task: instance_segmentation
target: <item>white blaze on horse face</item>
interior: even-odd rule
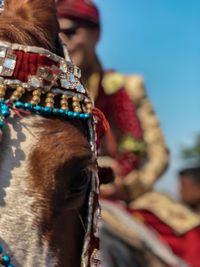
[[[16,115],[13,117],[8,119],[4,131],[2,143],[0,143],[0,227],[0,243],[4,245],[4,250],[8,249],[8,253],[12,256],[13,255],[12,263],[20,267],[42,267],[46,266],[51,267],[56,266],[56,261],[50,251],[48,243],[41,242],[41,234],[39,228],[40,217],[41,213],[39,209],[34,213],[32,208],[36,202],[37,194],[31,194],[30,181],[31,178],[29,173],[27,161],[30,153],[37,142],[37,132],[32,125],[34,121],[40,120],[40,117],[27,117],[20,120]]]

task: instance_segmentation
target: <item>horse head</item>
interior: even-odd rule
[[[0,124],[3,136],[0,143],[0,243],[5,251],[0,260],[7,267],[10,260],[9,255],[14,266],[25,267],[56,266],[60,267],[99,266],[98,251],[97,220],[99,216],[98,199],[98,184],[96,172],[96,161],[94,119],[91,113],[92,109],[92,104],[87,92],[80,83],[80,70],[70,62],[63,59],[55,54],[59,28],[56,16],[55,4],[53,0],[7,0],[3,11],[0,16]]]

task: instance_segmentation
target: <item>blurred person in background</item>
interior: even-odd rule
[[[183,259],[192,267],[200,267],[200,242],[199,244],[200,236],[200,167],[185,168],[179,171],[178,175],[180,186],[180,194],[181,202],[178,201],[170,197],[166,194],[155,192],[149,192],[138,198],[130,205],[130,212],[135,218],[138,217],[146,226],[153,228],[163,242],[169,245],[174,253]]]
[[[200,214],[200,167],[198,166],[199,167],[188,168],[184,169],[179,172],[180,194],[181,200],[195,212],[198,212],[196,213]]]
[[[58,0],[57,5],[60,27],[61,31],[60,36],[62,40],[68,47],[70,55],[74,63],[80,67],[82,71],[83,82],[85,83],[98,108],[103,111],[111,126],[111,133],[107,134],[106,139],[102,147],[100,163],[105,166],[109,166],[113,167],[116,177],[115,182],[103,188],[101,192],[103,197],[119,200],[124,200],[129,206],[129,215],[131,214],[133,220],[138,217],[143,224],[155,229],[163,242],[169,245],[175,253],[190,262],[196,262],[191,267],[196,267],[197,257],[199,248],[186,248],[186,236],[189,244],[192,237],[196,240],[197,234],[192,232],[199,224],[199,219],[181,205],[176,205],[177,203],[166,196],[155,192],[150,192],[156,180],[161,176],[168,166],[169,157],[167,148],[160,127],[159,121],[156,116],[153,108],[147,96],[144,86],[143,78],[137,75],[123,75],[115,71],[110,71],[104,70],[96,53],[96,46],[100,37],[101,29],[99,12],[96,6],[92,1],[80,0]],[[143,266],[147,267],[150,260],[146,260],[143,254],[133,253],[133,246],[128,243],[131,229],[121,227],[123,223],[123,219],[117,213],[117,221],[116,214],[112,213],[109,204],[103,203],[102,213],[104,222],[115,231],[108,232],[103,236],[104,248],[108,253],[108,258],[112,259],[108,266],[116,267],[120,257],[120,267],[130,267],[130,262],[137,262],[136,266]],[[167,266],[155,262],[151,266]],[[120,236],[116,239],[117,231]],[[177,266],[186,266],[181,263]],[[126,229],[130,229],[126,235]],[[111,265],[111,262],[115,262],[115,265]],[[136,240],[135,244],[141,243]],[[112,244],[116,245],[115,249]],[[120,251],[125,253],[117,253]]]
[[[110,166],[114,169],[116,178],[114,183],[102,188],[102,196],[108,198],[126,200],[124,201],[129,202],[151,189],[156,180],[158,179],[168,166],[168,153],[158,120],[155,114],[152,106],[146,94],[144,87],[143,78],[137,75],[123,75],[115,71],[110,71],[104,70],[96,53],[96,47],[100,37],[101,29],[100,16],[97,7],[92,1],[80,0],[57,0],[57,7],[60,26],[60,36],[62,40],[67,46],[73,62],[81,68],[82,72],[83,81],[86,85],[95,102],[96,107],[100,109],[105,115],[111,126],[111,132],[107,134],[101,150],[101,156],[105,156],[99,159],[100,164],[104,166]]]

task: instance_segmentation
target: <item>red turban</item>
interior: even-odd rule
[[[57,2],[57,6],[58,16],[61,17],[65,18],[82,20],[96,24],[98,27],[100,24],[100,19],[99,12],[96,5],[90,0],[58,0]]]

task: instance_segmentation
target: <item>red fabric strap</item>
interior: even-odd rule
[[[54,61],[48,58],[47,56],[34,53],[30,52],[18,51],[14,51],[15,55],[17,56],[17,60],[13,75],[12,79],[13,78],[19,80],[23,82],[27,82],[28,80],[28,75],[35,75],[37,71],[38,67],[46,66],[50,66],[56,65],[57,67],[57,63]]]

